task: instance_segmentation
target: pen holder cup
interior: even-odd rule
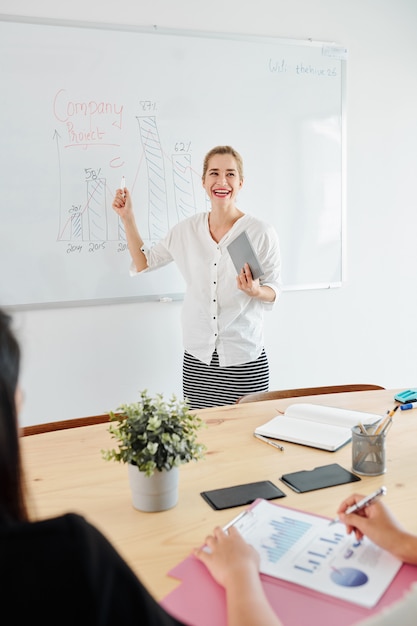
[[[367,433],[363,433],[358,426],[352,427],[352,471],[358,474],[366,476],[375,476],[380,475],[386,472],[386,454],[385,445],[386,435],[385,433],[374,435]]]

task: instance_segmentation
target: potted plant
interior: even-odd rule
[[[161,393],[152,398],[145,390],[140,393],[140,401],[129,404],[124,404],[114,411],[109,412],[110,425],[109,432],[118,443],[118,449],[102,450],[103,458],[127,464],[132,495],[133,506],[139,510],[148,511],[165,510],[174,506],[178,499],[178,468],[182,464],[203,458],[205,446],[197,441],[197,432],[204,424],[203,420],[191,411],[187,402],[177,399],[174,394],[169,401],[165,401]]]

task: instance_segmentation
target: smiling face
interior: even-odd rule
[[[234,156],[230,154],[215,154],[209,158],[203,180],[203,186],[212,203],[234,203],[237,195],[243,184],[243,179],[240,174],[238,164]]]

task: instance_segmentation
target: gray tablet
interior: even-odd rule
[[[249,264],[254,281],[265,273],[257,257],[246,231],[244,231],[234,239],[227,247],[228,250],[233,262],[237,273],[239,274],[245,263]]]

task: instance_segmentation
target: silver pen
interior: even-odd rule
[[[284,451],[284,447],[281,445],[277,443],[272,441],[265,437],[259,434],[255,433],[254,432],[254,436],[258,439],[282,451]]]
[[[249,513],[249,509],[246,509],[230,521],[224,526],[222,528],[223,532],[227,532],[229,528],[233,526],[245,516]],[[211,553],[211,549],[205,544],[202,548],[204,551],[210,554]]]
[[[381,487],[369,495],[363,498],[355,504],[347,508],[344,512],[346,514],[350,514],[361,510],[370,504],[378,498],[386,494],[387,490],[385,486],[381,486]],[[338,516],[330,522],[331,524],[335,523],[339,521]]]
[[[238,521],[248,514],[249,510],[248,508],[247,510],[246,510],[242,512],[230,521],[224,526],[223,526],[222,530],[225,532],[231,527],[235,525]]]

